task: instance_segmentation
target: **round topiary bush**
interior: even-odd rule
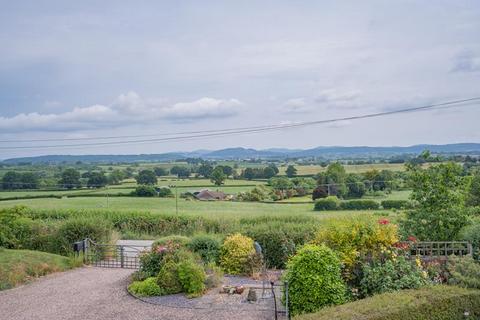
[[[346,287],[341,277],[340,261],[333,251],[324,245],[319,246],[315,245],[306,245],[298,251],[296,255],[289,260],[286,273],[285,278],[289,285],[289,309],[292,315],[314,312],[326,306],[340,304],[346,302]]]
[[[222,245],[220,255],[220,264],[227,274],[247,274],[251,273],[251,259],[255,254],[254,241],[250,238],[237,233],[227,237]]]

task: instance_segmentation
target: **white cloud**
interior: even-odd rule
[[[287,100],[284,104],[284,110],[289,113],[302,113],[311,111],[311,106],[307,103],[306,98],[294,98]]]
[[[242,104],[238,99],[217,99],[206,97],[190,102],[180,102],[169,106],[162,100],[155,99],[149,100],[142,99],[135,91],[120,95],[111,105],[95,105],[87,107],[76,107],[71,111],[60,113],[41,114],[36,112],[27,114],[23,113],[10,117],[0,117],[0,130],[6,132],[37,131],[58,131],[84,129],[96,129],[107,128],[130,124],[139,124],[157,121],[177,121],[197,119],[227,117],[235,115]]]
[[[222,100],[205,97],[192,102],[177,103],[170,107],[165,108],[161,110],[162,113],[166,118],[183,120],[188,119],[208,117],[213,118],[233,116],[238,113],[238,108],[243,104],[237,99]]]

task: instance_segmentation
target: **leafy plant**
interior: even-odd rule
[[[346,289],[341,277],[340,261],[332,250],[325,246],[305,245],[288,263],[285,278],[289,286],[289,308],[292,315],[296,315],[310,312],[314,312],[326,306],[340,304],[346,301],[345,295]]]
[[[161,295],[165,295],[178,293],[182,292],[182,286],[179,279],[177,271],[178,265],[174,260],[170,259],[162,264],[159,272],[156,278],[157,283],[161,291]]]
[[[449,273],[448,283],[451,284],[463,287],[468,288],[480,289],[480,264],[476,261],[470,257],[455,257],[451,256],[453,257],[449,257],[447,264],[447,270]]]
[[[368,263],[364,264],[362,270],[363,276],[360,283],[361,285],[361,291],[364,296],[369,296],[382,293],[395,291],[403,289],[416,289],[429,283],[428,274],[422,270],[419,260],[416,263],[411,261],[402,256],[395,257],[395,256],[385,261],[372,261],[369,265]]]
[[[159,286],[156,282],[156,278],[154,277],[150,277],[142,281],[135,281],[130,284],[128,288],[128,289],[132,294],[140,296],[156,296],[160,295],[161,291]]]
[[[251,258],[255,253],[254,244],[252,239],[238,233],[227,237],[224,242],[221,248],[220,259],[220,265],[227,273],[232,274],[251,274],[251,266],[249,266],[249,262]]]
[[[187,247],[194,252],[200,255],[202,259],[205,263],[214,262],[218,262],[220,253],[221,243],[217,236],[215,236],[204,234],[206,235],[198,235],[193,237],[188,244]]]
[[[186,260],[179,263],[177,267],[178,278],[184,292],[190,297],[195,297],[200,295],[205,289],[205,285],[206,275],[204,269],[193,261],[191,260]]]

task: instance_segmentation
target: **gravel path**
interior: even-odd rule
[[[129,320],[172,319],[240,319],[244,320],[263,319],[273,319],[273,312],[249,310],[221,310],[176,308],[149,304],[138,300],[130,296],[126,291],[127,279],[132,270],[85,267],[70,271],[46,276],[30,284],[16,288],[0,292],[0,318],[12,320],[29,319],[44,320],[92,320],[100,319],[104,320],[115,319]]]

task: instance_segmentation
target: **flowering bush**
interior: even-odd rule
[[[226,238],[221,248],[220,259],[220,265],[228,274],[251,274],[251,262],[252,258],[255,254],[254,241],[250,238],[237,233]]]
[[[324,244],[339,254],[343,268],[343,274],[346,280],[350,281],[357,277],[354,271],[354,267],[360,263],[361,259],[367,256],[375,257],[391,247],[398,242],[396,225],[389,223],[387,219],[376,222],[369,220],[358,219],[354,220],[350,219],[340,220],[321,229],[317,234],[313,242],[318,245]]]

